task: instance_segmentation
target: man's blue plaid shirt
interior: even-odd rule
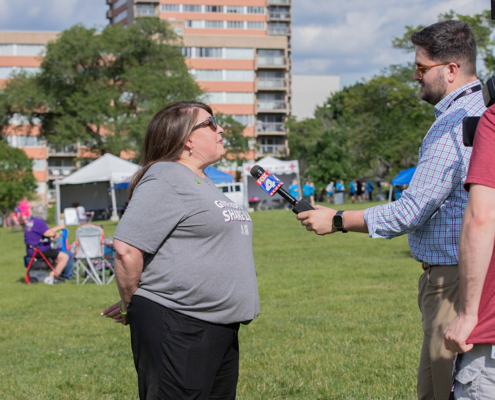
[[[437,104],[434,109],[436,120],[423,140],[419,153],[418,165],[408,189],[403,192],[400,200],[368,209],[363,213],[371,238],[392,238],[407,233],[410,247],[414,258],[418,261],[423,261],[433,265],[458,265],[458,244],[464,210],[467,203],[468,194],[463,187],[469,165],[471,149],[463,146],[462,121],[465,116],[479,116],[486,110],[481,91],[463,97],[454,102],[453,101],[459,94],[471,87],[482,84],[476,80],[459,88],[448,95]]]

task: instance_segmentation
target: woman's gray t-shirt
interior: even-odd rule
[[[126,210],[118,226],[114,237],[145,252],[143,272],[135,295],[142,296],[173,310],[204,321],[222,324],[251,321],[259,314],[258,293],[252,246],[252,223],[248,213],[231,201],[209,180],[199,178],[188,167],[176,162],[160,162],[153,165],[146,173],[136,187]]]

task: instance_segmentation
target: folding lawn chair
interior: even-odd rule
[[[48,277],[51,270],[55,271],[53,264],[54,260],[45,256],[38,248],[34,248],[34,252],[32,257],[27,256],[24,258],[26,265],[26,271],[25,280],[28,285],[32,283],[42,282]],[[37,254],[41,257],[38,259]]]
[[[76,263],[76,269],[77,285],[79,282],[81,269],[86,275],[82,283],[84,284],[91,279],[97,284],[101,285],[112,281],[115,275],[113,265],[104,257],[103,246],[104,230],[100,226],[89,224],[79,226],[76,230],[76,238],[77,250],[75,255]],[[110,278],[106,279],[107,270],[110,272]],[[98,271],[102,272],[100,278]]]

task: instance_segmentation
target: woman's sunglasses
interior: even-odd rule
[[[211,125],[211,126],[216,133],[217,127],[217,122],[214,116],[211,116],[206,120],[199,124],[193,127],[193,131],[204,126],[206,126]]]

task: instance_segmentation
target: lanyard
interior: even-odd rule
[[[463,97],[479,91],[482,90],[482,86],[480,85],[479,85],[469,88],[461,93],[452,100],[448,108],[454,104],[457,100]]]

